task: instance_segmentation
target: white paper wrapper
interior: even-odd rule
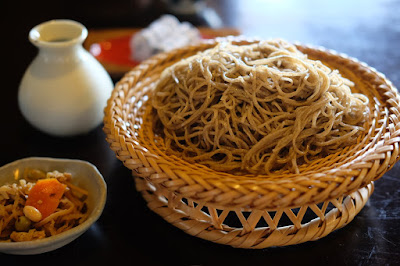
[[[142,61],[160,52],[170,51],[170,50],[199,42],[201,38],[199,30],[189,23],[187,22],[181,22],[175,17],[171,15],[164,15],[152,23],[148,27],[133,35],[130,41],[131,54],[131,58],[136,61]]]

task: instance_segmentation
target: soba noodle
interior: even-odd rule
[[[350,87],[355,84],[341,76],[337,70],[332,70],[318,61],[308,59],[306,55],[297,50],[295,46],[282,40],[272,40],[248,45],[238,45],[226,42],[174,64],[163,72],[154,93],[152,104],[156,111],[157,126],[162,132],[168,151],[190,162],[200,163],[218,171],[260,173],[268,173],[275,170],[287,169],[298,174],[300,165],[313,159],[325,156],[355,142],[367,114],[368,98],[362,94],[352,93]]]

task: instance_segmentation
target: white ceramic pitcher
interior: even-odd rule
[[[51,135],[62,136],[72,136],[87,133],[99,125],[103,118],[103,110],[114,86],[110,77],[101,64],[81,46],[89,31],[81,24],[71,20],[52,20],[38,25],[29,32],[29,41],[38,48],[39,52],[27,69],[21,81],[18,94],[19,107],[24,117],[36,128]]]

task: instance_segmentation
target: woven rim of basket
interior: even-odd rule
[[[204,202],[216,206],[223,206],[231,208],[270,209],[293,207],[316,203],[346,195],[378,179],[399,160],[400,98],[395,87],[385,76],[366,64],[348,56],[322,47],[315,47],[297,44],[298,49],[307,54],[310,58],[319,60],[332,68],[338,69],[341,74],[354,82],[356,90],[369,96],[371,113],[365,134],[358,138],[358,143],[336,153],[302,166],[300,175],[282,171],[269,175],[253,176],[249,175],[239,176],[212,170],[202,165],[190,163],[174,156],[167,155],[161,139],[153,134],[151,124],[153,119],[149,114],[151,92],[163,70],[179,60],[214,46],[228,38],[222,38],[160,54],[146,60],[126,74],[116,85],[105,109],[104,130],[111,148],[128,169],[133,170],[133,174],[146,179],[151,183],[160,184],[174,193],[178,193],[186,198]],[[258,41],[242,39],[233,39],[238,44]]]

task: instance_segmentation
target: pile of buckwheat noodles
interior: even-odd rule
[[[355,142],[367,114],[368,98],[361,94],[352,93],[350,89],[353,83],[342,77],[337,70],[333,71],[318,61],[310,60],[293,45],[281,40],[272,40],[248,45],[236,45],[229,42],[219,44],[215,47],[180,61],[168,68],[163,72],[155,90],[152,104],[156,111],[157,126],[162,132],[168,152],[183,158],[188,161],[203,164],[215,170],[231,172],[268,173],[275,170],[287,169],[295,173],[299,173],[299,165],[327,155]]]

